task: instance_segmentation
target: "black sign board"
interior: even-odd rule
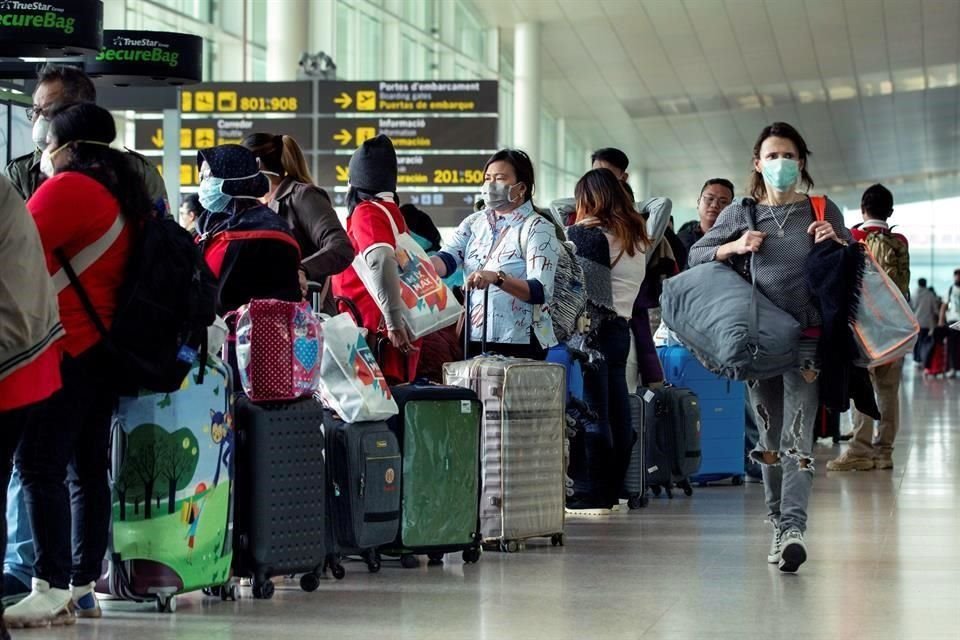
[[[398,155],[398,189],[402,190],[411,187],[438,187],[467,186],[479,188],[483,181],[483,167],[489,155],[455,155],[449,154],[427,155],[420,154],[408,155]],[[327,155],[318,157],[318,174],[316,178],[320,184],[346,186],[349,178],[348,168],[350,156],[344,155]]]
[[[104,30],[103,35],[103,46],[96,55],[88,56],[85,63],[85,69],[90,76],[117,86],[183,85],[197,83],[202,79],[202,38],[194,35],[152,31]]]
[[[461,113],[482,114],[498,112],[498,81],[365,81],[347,82],[332,81],[319,83],[319,100],[318,111],[324,113],[374,113],[383,114],[432,113],[455,114]]]
[[[180,142],[181,150],[203,149],[224,144],[240,144],[248,134],[260,132],[278,135],[289,135],[295,138],[306,151],[312,146],[313,124],[311,118],[256,119],[234,118],[208,119],[181,119]],[[162,120],[137,120],[135,126],[135,148],[142,151],[163,149],[164,145]]]
[[[492,150],[496,148],[498,119],[494,117],[462,118],[420,117],[415,116],[399,118],[320,118],[318,126],[320,148],[352,149],[381,133],[390,137],[397,151],[434,149],[439,150]]]
[[[181,158],[180,171],[180,183],[181,187],[198,187],[200,182],[199,167],[195,158],[185,157]],[[148,160],[157,168],[159,173],[163,176],[163,169],[164,159],[162,155],[148,156]]]
[[[271,113],[294,113],[307,114],[313,112],[313,83],[309,81],[303,82],[270,82],[204,83],[181,91],[181,112],[186,113],[212,114]]]
[[[100,49],[103,18],[103,3],[99,0],[0,0],[0,57],[33,57],[48,58],[71,57],[94,53]]]

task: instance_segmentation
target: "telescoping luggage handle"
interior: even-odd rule
[[[463,336],[464,344],[464,357],[469,359],[469,347],[472,325],[471,295],[472,291],[468,281],[465,287],[464,310]],[[488,319],[487,315],[489,294],[489,286],[483,290],[483,313],[481,343],[481,355],[486,353],[487,331],[487,323]]]

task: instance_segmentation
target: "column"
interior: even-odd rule
[[[310,4],[308,0],[269,0],[266,11],[267,19],[267,81],[288,81],[297,79],[298,65],[302,54],[308,51],[310,15]]]
[[[540,57],[540,24],[529,22],[518,24],[515,28],[514,41],[514,146],[527,152],[533,161],[536,173],[540,175],[540,120],[541,98]]]

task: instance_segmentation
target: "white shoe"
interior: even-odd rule
[[[782,536],[782,549],[779,564],[779,568],[781,572],[790,573],[795,573],[799,568],[807,559],[807,551],[802,532],[796,529],[791,529]]]
[[[98,618],[102,617],[102,611],[99,605],[97,594],[95,592],[96,582],[92,582],[88,584],[79,586],[72,585],[71,589],[73,608],[77,618]]]
[[[774,525],[774,532],[767,558],[767,562],[770,564],[776,564],[780,561],[782,546],[782,537],[780,529]]]
[[[75,624],[76,618],[73,611],[71,590],[51,588],[48,582],[37,578],[32,578],[32,592],[20,602],[5,610],[4,619],[7,625],[13,628],[58,626]]]
[[[945,375],[946,378],[951,379],[955,378],[957,376],[957,372],[956,370],[952,370],[948,372]]]

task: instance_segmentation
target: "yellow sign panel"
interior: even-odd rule
[[[199,149],[211,148],[216,146],[216,130],[212,128],[198,128],[195,132],[195,138],[196,148]]]
[[[340,165],[335,165],[336,181],[345,183],[349,181],[349,172],[348,168]]]
[[[233,112],[237,111],[238,97],[236,92],[232,91],[219,91],[217,94],[217,112]]]
[[[355,135],[355,143],[358,147],[365,141],[376,137],[377,133],[376,128],[372,127],[357,127]]]
[[[215,92],[211,91],[197,91],[194,96],[194,107],[197,112],[215,112]]]
[[[191,148],[193,143],[192,140],[193,139],[192,130],[188,128],[181,128],[180,133],[180,143],[181,149],[186,149]],[[162,147],[162,143],[160,146]]]
[[[358,90],[356,93],[357,111],[376,111],[377,105],[377,92],[373,90]]]

